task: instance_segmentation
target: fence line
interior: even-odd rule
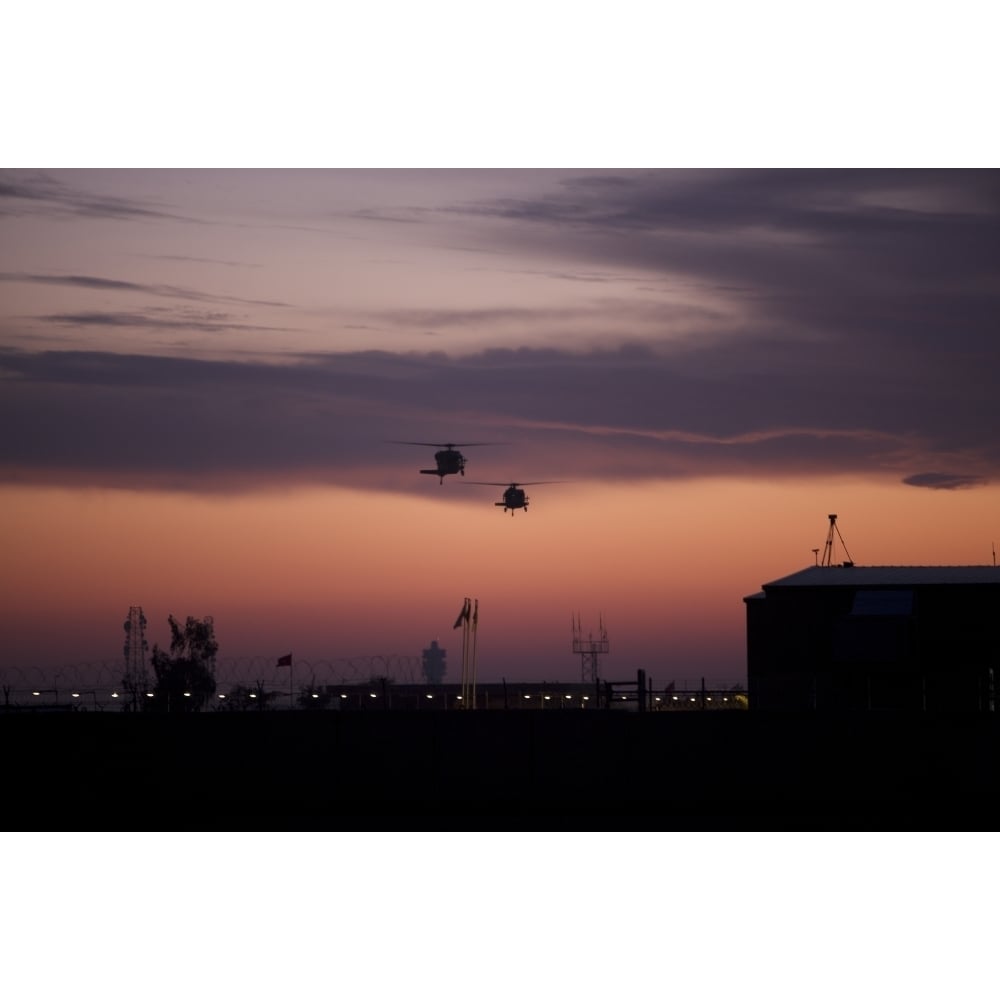
[[[113,691],[123,691],[126,666],[124,659],[77,663],[45,668],[34,666],[0,666],[0,684],[8,698],[14,691],[52,695],[57,699],[72,697],[74,692],[79,695],[100,694],[109,699]],[[419,683],[422,661],[420,657],[395,654],[314,660],[298,659],[292,663],[292,681],[298,686],[364,683],[373,677],[384,677],[395,683]],[[289,667],[278,667],[274,657],[219,657],[215,664],[215,679],[218,690],[259,686],[287,691],[289,683]],[[146,678],[151,687],[155,680],[152,666],[146,665]]]
[[[269,658],[231,658],[217,662],[215,696],[207,710],[254,708],[334,708],[334,701],[349,697],[343,691],[357,690],[365,707],[372,698],[372,707],[404,707],[409,703],[425,708],[438,706],[459,707],[456,684],[429,685],[410,676],[417,658],[387,656],[294,662],[292,675]],[[0,708],[118,711],[136,709],[135,696],[123,685],[124,665],[110,661],[73,665],[48,672],[34,668],[0,667]],[[572,682],[512,681],[481,684],[480,707],[551,708],[571,697],[583,707],[630,707],[638,701],[637,692],[606,683],[596,688]],[[686,689],[670,684],[661,689],[647,688],[642,704],[650,711],[748,707],[743,687]],[[353,708],[356,702],[348,700],[341,707]],[[151,676],[146,690],[153,690]]]

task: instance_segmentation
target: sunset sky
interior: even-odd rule
[[[116,659],[130,605],[144,607],[150,644],[168,642],[167,616],[213,616],[222,659],[294,655],[296,663],[391,654],[415,656],[435,638],[448,650],[449,680],[460,680],[461,633],[451,627],[466,595],[479,600],[478,678],[579,680],[583,665],[571,647],[574,615],[587,633],[608,628],[604,677],[738,684],[745,679],[745,597],[765,582],[813,564],[834,512],[850,557],[859,564],[989,564],[1000,537],[1000,412],[996,404],[1000,173],[974,170],[314,169],[173,169],[8,169],[0,173],[0,475],[4,658],[19,668]],[[421,476],[436,449],[395,442],[465,443],[466,477]],[[512,515],[494,506],[503,489],[473,482],[529,482],[530,509]]]
[[[997,157],[995,39],[982,4],[958,0],[945,9],[871,2],[812,9],[801,4],[519,3],[480,9],[451,1],[341,5],[59,4],[6,10],[0,174],[0,668],[5,683],[82,663],[120,664],[128,607],[143,606],[150,643],[168,643],[167,615],[214,616],[221,660],[294,656],[297,678],[319,661],[418,653],[438,637],[457,683],[462,646],[452,625],[466,595],[480,600],[479,678],[579,680],[570,620],[609,630],[605,677],[745,683],[745,595],[813,563],[832,513],[857,564],[989,564],[1000,541],[998,362],[1000,176]],[[248,996],[326,996],[332,982],[363,998],[411,990],[416,975],[441,997],[647,995],[667,981],[698,1000],[766,981],[771,998],[838,995],[985,996],[994,981],[985,909],[996,895],[993,839],[975,835],[833,832],[656,832],[235,834],[77,832],[56,806],[13,820],[29,832],[6,834],[8,971],[26,997],[98,981],[104,997],[133,996],[138,982]],[[435,451],[393,441],[470,442],[466,479],[422,476]],[[531,509],[511,515],[493,506],[503,489],[473,482],[560,480],[528,488]],[[180,926],[196,947],[165,951]]]

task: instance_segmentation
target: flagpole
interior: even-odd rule
[[[463,602],[462,608],[454,624],[454,628],[462,627],[462,671],[461,693],[462,709],[468,708],[469,679],[468,672],[468,642],[470,623],[471,600],[467,596]]]
[[[472,629],[472,708],[476,709],[476,653],[478,622],[478,599],[475,599],[475,606],[472,618],[471,631]]]
[[[463,613],[463,709],[469,709],[469,694],[470,690],[469,679],[469,662],[468,658],[469,642],[469,617],[470,603],[469,598],[465,598]]]

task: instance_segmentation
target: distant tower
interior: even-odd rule
[[[145,637],[145,627],[147,623],[141,606],[130,606],[129,615],[123,625],[126,635],[124,646],[125,672],[123,680],[128,696],[127,709],[137,710],[140,696],[147,690],[146,665],[146,654],[148,650],[148,643]]]
[[[431,641],[430,646],[422,651],[422,672],[427,684],[441,684],[446,673],[446,650],[440,648],[437,639]]]
[[[572,622],[573,632],[573,653],[581,655],[581,665],[582,671],[581,678],[584,683],[598,681],[600,677],[598,656],[609,652],[609,643],[606,629],[603,622],[603,618],[599,619],[599,636],[595,639],[592,633],[588,633],[586,640],[583,636],[579,617],[574,617]]]

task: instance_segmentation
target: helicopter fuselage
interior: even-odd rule
[[[434,454],[436,468],[430,469],[419,469],[421,474],[438,476],[441,483],[446,475],[465,475],[466,458],[458,449],[462,447],[488,444],[496,442],[470,442],[462,443],[448,442],[434,443],[415,441],[398,441],[394,443],[433,447],[438,449]]]
[[[465,457],[458,450],[448,449],[435,452],[436,469],[421,469],[420,474],[438,475],[442,482],[445,475],[458,474],[465,476]]]
[[[512,515],[516,509],[522,509],[527,510],[528,506],[528,498],[523,489],[514,486],[510,486],[504,491],[503,500],[495,503],[494,505],[511,511]]]
[[[512,515],[519,509],[527,511],[529,504],[529,499],[523,486],[547,482],[560,482],[553,481],[510,482],[506,484],[501,482],[474,481],[471,485],[505,486],[502,496],[502,500],[495,502],[494,506],[510,511]]]

